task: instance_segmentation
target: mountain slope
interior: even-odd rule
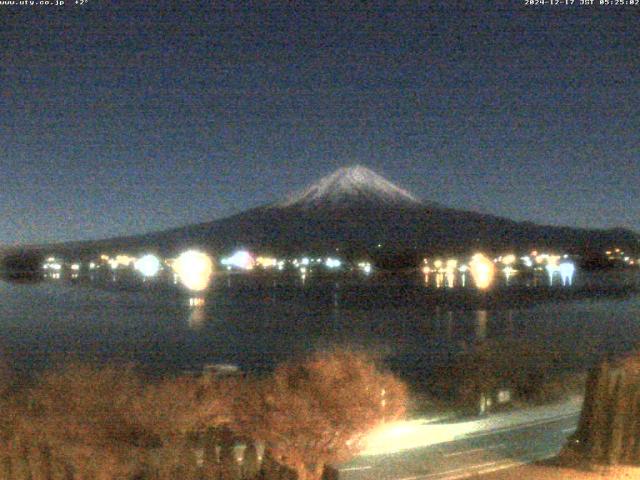
[[[537,225],[527,222],[518,222],[491,215],[451,209],[432,203],[423,202],[365,167],[358,166],[339,170],[283,202],[251,209],[223,219],[139,236],[54,246],[50,250],[89,253],[122,250],[137,252],[153,250],[171,255],[187,247],[199,247],[222,253],[241,247],[249,248],[259,252],[270,252],[283,254],[342,252],[346,254],[379,253],[379,248],[388,252],[414,251],[423,253],[464,252],[480,249],[499,251],[506,249],[554,248],[576,253],[594,252],[599,253],[613,246],[640,251],[640,236],[628,229],[593,230]]]

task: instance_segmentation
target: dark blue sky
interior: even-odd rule
[[[132,234],[214,219],[279,198],[346,164],[364,164],[423,198],[454,207],[484,211],[520,220],[587,227],[628,226],[640,232],[640,7],[525,7],[522,2],[443,2],[402,2],[392,8],[378,2],[326,3],[228,2],[177,2],[173,5],[90,0],[86,7],[0,7],[0,244],[60,241]]]

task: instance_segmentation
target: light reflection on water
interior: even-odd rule
[[[206,312],[203,306],[199,305],[191,308],[188,318],[187,322],[190,329],[194,331],[198,331],[202,330],[208,321]]]
[[[401,285],[377,290],[374,296],[337,284],[322,288],[288,288],[271,285],[261,289],[234,288],[214,290],[208,294],[205,303],[189,306],[189,297],[177,291],[108,291],[85,287],[44,284],[33,286],[0,283],[0,348],[7,351],[17,367],[25,370],[45,367],[60,353],[101,360],[114,359],[138,362],[158,371],[197,368],[207,363],[234,363],[245,369],[268,369],[278,362],[311,349],[347,345],[373,350],[392,364],[401,366],[409,374],[420,375],[437,365],[445,364],[453,353],[487,341],[500,345],[503,340],[513,339],[537,342],[561,353],[561,368],[570,368],[605,351],[626,351],[634,347],[640,338],[640,302],[639,297],[579,300],[516,307],[512,305],[474,306],[432,304],[405,300],[427,294]],[[585,353],[581,356],[575,354],[581,348]]]

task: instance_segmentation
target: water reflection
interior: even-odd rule
[[[204,297],[193,297],[189,298],[189,306],[192,307],[201,307],[205,305],[205,301]]]
[[[447,286],[450,288],[454,288],[455,285],[456,271],[458,261],[454,259],[447,260],[445,273],[447,282]]]
[[[472,310],[460,310],[443,308],[435,305],[433,309],[422,314],[420,323],[415,325],[414,329],[406,331],[407,335],[420,335],[432,337],[437,336],[447,345],[457,344],[462,345],[481,345],[493,339],[500,338],[513,338],[515,334],[514,317],[518,312],[512,309],[502,310],[490,310],[483,308]]]
[[[514,335],[513,314],[513,309],[508,309],[506,313],[506,335],[510,337]]]
[[[202,296],[194,296],[190,297],[188,302],[190,309],[188,320],[188,325],[191,330],[197,331],[203,328],[207,321],[207,317],[205,307],[205,298]]]
[[[437,289],[445,288],[453,289],[458,286],[463,287],[467,286],[467,278],[468,267],[465,265],[458,267],[456,260],[448,260],[446,266],[442,266],[442,262],[440,262],[441,268],[433,269],[427,266],[422,268],[423,279],[425,287],[434,287]]]
[[[194,331],[201,331],[207,322],[207,316],[205,308],[203,306],[199,306],[191,309],[188,319],[188,325],[190,329]]]
[[[390,350],[389,358],[399,358],[399,371],[415,373],[416,378],[424,378],[433,365],[446,364],[459,352],[463,341],[471,349],[508,338],[543,341],[562,350],[563,365],[576,363],[576,338],[596,344],[590,351],[599,351],[599,340],[605,338],[602,348],[623,349],[640,337],[639,302],[607,299],[569,302],[549,302],[512,308],[511,297],[481,297],[470,291],[427,292],[423,286],[410,285],[399,295],[397,285],[362,287],[345,281],[320,283],[314,276],[306,289],[291,284],[301,282],[295,273],[288,284],[270,279],[258,288],[240,288],[228,291],[218,282],[208,293],[190,294],[153,285],[152,289],[123,288],[100,291],[91,287],[70,289],[63,284],[44,283],[28,290],[18,286],[3,285],[12,296],[4,295],[0,307],[0,325],[14,348],[30,352],[21,359],[23,364],[42,361],[49,352],[94,352],[97,348],[104,356],[121,355],[162,368],[194,363],[206,358],[242,363],[247,368],[270,366],[276,361],[319,344],[329,346],[341,341],[361,344],[366,348],[377,345]],[[107,285],[111,270],[104,269],[95,273]],[[140,338],[154,338],[140,347]],[[511,282],[526,280],[519,273]],[[215,330],[205,325],[215,320]],[[546,277],[542,271],[539,279],[546,284]],[[462,286],[460,276],[455,287]],[[206,297],[206,306],[198,299]],[[48,345],[46,354],[40,345]],[[268,301],[271,292],[275,301]]]
[[[451,340],[453,336],[453,332],[454,318],[453,311],[448,311],[447,313],[446,330],[446,339]]]
[[[463,265],[459,267],[459,271],[461,275],[461,285],[462,287],[466,287],[466,274],[468,270],[468,267],[465,265]]]
[[[487,310],[477,310],[475,313],[476,328],[475,335],[475,340],[478,342],[482,342],[486,340],[487,336],[487,330],[488,314]]]

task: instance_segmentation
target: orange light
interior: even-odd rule
[[[502,263],[505,265],[512,265],[514,262],[515,264],[516,256],[513,254],[509,254],[505,256],[504,256],[502,260]]]
[[[469,265],[472,277],[473,277],[476,287],[483,290],[489,288],[492,284],[495,273],[495,266],[491,260],[481,253],[478,253],[473,256]]]

